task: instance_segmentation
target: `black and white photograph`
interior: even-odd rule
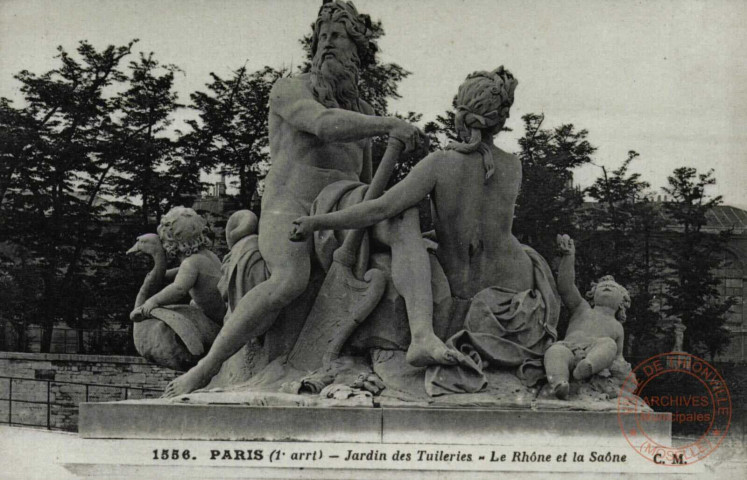
[[[747,471],[747,195],[747,3],[737,0],[592,1],[431,0],[0,0],[0,479],[242,479],[745,478]]]

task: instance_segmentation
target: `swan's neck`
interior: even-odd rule
[[[165,250],[161,249],[152,255],[154,262],[153,268],[151,270],[146,276],[137,296],[135,304],[135,308],[137,308],[143,304],[146,300],[160,291],[164,280],[166,269],[166,255]]]

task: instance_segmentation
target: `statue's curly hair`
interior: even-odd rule
[[[625,323],[626,319],[626,310],[631,306],[631,298],[628,290],[617,282],[612,275],[607,275],[602,277],[596,282],[592,282],[590,290],[586,293],[586,297],[593,307],[593,300],[598,284],[603,282],[610,281],[618,285],[623,290],[623,300],[615,314],[616,319],[621,323]]]
[[[311,49],[312,58],[316,55],[318,44],[318,35],[322,24],[326,22],[340,22],[345,26],[347,34],[357,47],[357,54],[352,57],[359,68],[364,68],[374,63],[375,55],[378,48],[372,37],[372,23],[369,15],[359,14],[352,1],[336,0],[325,0],[319,11],[318,16],[313,26]]]
[[[456,100],[455,130],[462,142],[452,142],[445,148],[457,151],[464,154],[480,151],[486,172],[485,177],[486,182],[493,175],[495,167],[490,149],[482,143],[483,134],[494,135],[500,131],[509,117],[509,112],[514,100],[514,92],[518,82],[511,73],[502,66],[490,72],[484,71],[475,72],[469,75],[459,88]]]
[[[189,256],[208,246],[212,243],[207,235],[209,228],[206,220],[190,208],[181,206],[173,208],[163,216],[157,230],[158,234],[167,253],[171,255],[180,255]]]

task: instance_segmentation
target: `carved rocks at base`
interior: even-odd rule
[[[371,353],[371,364],[363,357],[346,356],[315,372],[302,371],[294,368],[281,357],[274,360],[248,381],[228,387],[207,389],[180,396],[170,400],[175,403],[204,404],[238,404],[260,406],[328,406],[453,407],[478,408],[483,407],[524,410],[554,410],[615,411],[618,407],[617,392],[631,366],[624,361],[610,371],[601,372],[585,383],[573,381],[569,400],[557,400],[547,385],[532,388],[524,386],[514,374],[504,371],[487,371],[488,386],[478,393],[444,395],[432,398],[426,394],[424,383],[425,368],[412,366],[406,363],[404,351],[373,349]],[[385,386],[376,394],[361,386],[360,379],[372,375]]]
[[[576,409],[578,404],[589,407],[612,404],[617,408],[617,398],[621,392],[621,387],[631,371],[631,365],[624,360],[616,359],[609,369],[605,369],[594,375],[588,380],[581,381],[575,380],[570,381],[570,392],[568,400],[560,400],[556,398],[549,384],[544,385],[539,393],[537,401],[538,406],[542,408],[569,408]],[[644,411],[652,411],[643,401],[636,403],[643,406]]]

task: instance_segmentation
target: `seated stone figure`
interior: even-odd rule
[[[245,282],[243,271],[252,271],[252,265],[261,261],[261,257],[256,246],[258,238],[257,234],[258,218],[254,213],[248,210],[239,210],[231,215],[226,224],[226,241],[230,250],[223,260],[223,275],[217,286],[227,307],[227,314],[234,310],[243,295],[255,285],[265,281],[267,277],[266,268],[263,264],[259,278],[253,281]],[[246,243],[251,243],[254,248],[250,250],[244,247]],[[250,254],[248,258],[242,258],[242,254],[248,250]],[[244,287],[243,283],[251,283]],[[244,262],[248,265],[240,265]]]
[[[630,297],[626,289],[615,282],[613,276],[604,276],[595,284],[587,295],[593,303],[584,300],[575,285],[575,248],[573,240],[566,235],[558,235],[558,246],[563,255],[559,266],[558,277],[558,289],[563,302],[570,309],[571,317],[565,339],[554,344],[546,351],[544,361],[550,387],[558,398],[567,399],[569,395],[569,378],[571,371],[575,380],[587,380],[593,375],[611,367],[617,359],[622,359],[624,332],[621,324],[625,319],[625,309],[630,306]]]
[[[149,298],[132,312],[131,316],[148,316],[155,307],[177,303],[188,294],[191,298],[192,304],[200,309],[211,319],[216,322],[221,322],[225,313],[225,306],[217,287],[221,274],[221,262],[215,254],[207,248],[211,241],[204,235],[208,223],[192,209],[183,207],[175,207],[162,217],[161,223],[158,228],[158,235],[167,254],[179,256],[180,264],[177,270],[166,273],[168,278],[173,275],[174,281]]]
[[[313,27],[311,49],[313,56],[310,73],[280,79],[273,85],[269,101],[268,134],[272,165],[265,180],[257,247],[269,274],[266,279],[246,292],[231,311],[209,352],[195,367],[168,385],[164,397],[172,397],[191,392],[208,384],[224,363],[254,338],[263,335],[273,328],[280,313],[307,292],[312,274],[312,261],[316,244],[311,238],[304,242],[290,242],[287,234],[293,219],[310,213],[311,205],[327,187],[344,182],[358,184],[371,182],[371,137],[389,135],[401,140],[410,151],[423,141],[424,134],[402,119],[375,116],[372,107],[361,98],[358,89],[360,70],[373,60],[375,51],[369,17],[360,14],[351,2],[335,0],[323,3]],[[448,350],[430,329],[430,300],[424,292],[430,275],[427,255],[409,247],[418,243],[419,228],[417,210],[412,210],[399,219],[385,222],[373,229],[373,238],[390,247],[397,259],[392,277],[397,289],[405,296],[409,318],[423,327],[424,333],[418,343],[428,355],[417,355],[414,361],[430,363],[451,361]]]
[[[459,88],[457,99],[456,129],[463,142],[453,143],[444,151],[434,152],[417,164],[406,178],[377,199],[357,204],[333,213],[301,217],[295,220],[291,238],[298,241],[308,238],[314,231],[329,229],[341,230],[366,227],[399,215],[430,195],[438,244],[436,255],[447,277],[453,299],[452,322],[463,326],[463,330],[447,341],[445,345],[461,350],[460,365],[432,365],[426,378],[426,390],[432,395],[461,392],[477,392],[487,384],[481,368],[485,365],[525,368],[529,362],[541,372],[541,360],[547,345],[554,341],[559,305],[552,276],[546,263],[536,252],[520,244],[512,233],[515,202],[521,182],[521,164],[518,158],[497,148],[493,143],[494,136],[503,128],[511,107],[517,82],[511,73],[501,67],[491,72],[482,71],[471,74]]]
[[[133,333],[136,348],[141,355],[157,364],[178,370],[185,370],[193,366],[210,346],[218,332],[226,308],[217,287],[221,272],[221,264],[216,255],[206,248],[210,241],[206,236],[207,222],[192,209],[176,206],[163,217],[157,233],[141,235],[135,244],[127,253],[142,253],[152,256],[154,265],[142,285],[130,316],[135,323]],[[178,255],[180,267],[166,271],[166,254]],[[192,299],[190,305],[179,304],[188,296]]]

